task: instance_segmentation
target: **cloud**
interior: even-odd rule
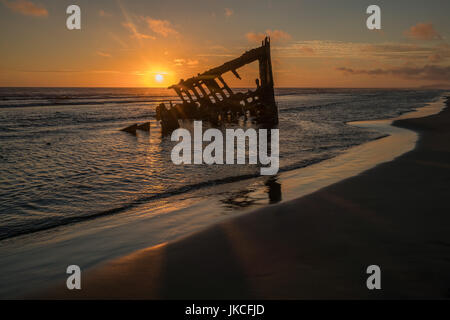
[[[429,60],[430,61],[435,63],[442,62],[450,58],[450,45],[446,43],[442,43],[436,47],[432,54],[430,54],[428,58]]]
[[[430,80],[439,81],[450,82],[450,66],[426,65],[422,67],[407,67],[409,66],[400,67],[384,68],[370,69],[366,70],[362,69],[357,70],[347,67],[343,67],[335,68],[339,71],[341,71],[347,74],[356,75],[360,75],[362,74],[376,76],[382,76],[384,75],[395,76],[408,79],[413,79]]]
[[[246,34],[246,37],[248,41],[253,42],[261,42],[267,36],[268,36],[274,41],[290,40],[291,39],[291,35],[281,30],[272,30],[268,29],[265,33],[258,33],[250,32]]]
[[[200,53],[202,54],[197,54],[198,57],[235,57],[240,54],[239,53],[233,54],[229,54],[213,53]]]
[[[199,64],[199,61],[197,60],[188,60],[187,65],[190,66],[194,66]]]
[[[174,62],[175,66],[186,66],[191,67],[195,66],[199,64],[199,62],[198,60],[194,60],[188,59],[189,60],[178,58],[180,59],[175,59]]]
[[[15,12],[25,15],[29,16],[42,17],[46,17],[48,16],[48,12],[46,8],[44,6],[40,5],[36,5],[30,1],[24,0],[18,0],[12,1],[2,0],[3,4],[10,9]]]
[[[111,56],[111,54],[101,51],[97,51],[96,53],[98,56],[110,58]]]
[[[450,58],[450,45],[444,42],[440,42],[436,44],[391,43],[383,43],[375,44],[359,42],[348,42],[324,40],[310,40],[291,42],[283,46],[277,46],[273,48],[277,53],[277,57],[290,58],[324,58],[331,59],[335,58],[362,59],[375,59],[378,61],[391,62],[396,61],[410,61],[426,63],[448,61]]]
[[[176,66],[180,66],[184,65],[185,61],[185,59],[174,59],[174,62]]]
[[[250,32],[245,35],[248,41],[253,42],[261,42],[266,36],[266,34],[260,33],[259,33]]]
[[[145,34],[139,32],[134,24],[130,22],[125,22],[121,24],[132,33],[132,37],[138,39],[149,39],[154,40],[157,39],[153,36]]]
[[[166,20],[161,20],[149,18],[148,17],[145,19],[150,29],[157,34],[164,36],[162,37],[167,37],[172,34],[172,35],[176,35],[179,33],[172,27],[170,22]]]
[[[227,18],[232,16],[234,13],[235,12],[231,9],[227,8],[225,8],[225,17],[227,17]]]
[[[436,53],[435,53],[429,56],[430,63],[431,62],[437,63],[443,61],[444,59],[440,54]]]
[[[315,54],[315,50],[313,48],[305,46],[301,47],[298,49],[303,53],[310,55],[314,55]]]
[[[345,67],[340,67],[336,68],[336,70],[351,74],[355,73],[355,70],[351,68]]]
[[[423,40],[442,40],[442,36],[435,30],[432,23],[418,23],[406,31],[405,30],[405,35],[410,38],[412,39]]]
[[[375,53],[382,52],[397,53],[420,52],[425,52],[429,50],[429,47],[419,46],[415,44],[405,43],[383,43],[381,44],[370,44],[362,48],[363,53],[364,52],[377,52]]]
[[[307,57],[326,58],[345,58],[360,57],[362,48],[368,44],[366,43],[358,43],[324,40],[312,40],[310,41],[304,41],[290,42],[288,45],[275,47],[274,50],[276,50],[279,57],[290,58],[303,58]]]
[[[289,40],[291,39],[291,35],[281,30],[267,30],[266,32],[271,38],[272,39],[276,41],[277,40]]]
[[[85,73],[106,74],[118,74],[122,73],[122,72],[115,70],[84,70],[64,69],[54,69],[52,70],[49,69],[45,70],[17,70],[18,72],[27,73]]]
[[[435,53],[436,49],[435,47],[427,46],[420,46],[415,44],[401,43],[386,43],[382,44],[372,44],[361,47],[361,53],[366,55],[370,55],[379,58],[394,59],[409,60],[413,60],[428,59],[431,55]]]
[[[100,10],[99,12],[99,16],[102,17],[111,17],[114,15],[111,13],[107,12],[103,10]]]
[[[415,60],[421,59],[428,60],[432,62],[440,62],[445,60],[450,57],[450,46],[446,43],[441,43],[435,46],[430,46],[411,44],[400,43],[398,44],[387,44],[369,45],[361,49],[365,53],[372,54],[379,57],[393,58]]]

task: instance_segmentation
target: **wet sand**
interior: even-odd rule
[[[286,299],[409,298],[450,298],[450,204],[448,198],[450,194],[450,107],[439,114],[423,118],[398,120],[395,125],[417,131],[421,135],[416,148],[392,161],[298,199],[264,208],[218,224],[205,230],[173,242],[139,251],[95,268],[82,276],[82,291],[70,291],[63,285],[36,297],[44,298],[209,299],[244,299],[249,298]],[[381,267],[381,290],[369,291],[366,286],[366,268],[373,263]]]

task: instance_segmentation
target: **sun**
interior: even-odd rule
[[[164,76],[161,74],[156,74],[155,77],[155,81],[159,83],[162,83],[164,80]]]
[[[142,86],[148,87],[152,87],[161,88],[166,86],[174,81],[174,73],[166,68],[158,66],[150,66],[147,71],[143,71],[137,74],[140,78],[140,82]]]

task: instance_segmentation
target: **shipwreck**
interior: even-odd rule
[[[168,134],[180,127],[180,120],[198,120],[207,121],[213,125],[234,122],[241,118],[250,119],[269,128],[278,125],[278,111],[274,94],[274,85],[270,49],[270,40],[267,36],[263,41],[261,46],[246,52],[239,57],[186,80],[180,80],[178,84],[173,85],[168,88],[173,89],[181,100],[181,103],[166,105],[162,102],[156,109],[156,119],[160,121],[163,135]],[[221,75],[230,72],[240,80],[238,69],[257,60],[259,64],[259,78],[255,79],[256,89],[245,92],[233,92]]]

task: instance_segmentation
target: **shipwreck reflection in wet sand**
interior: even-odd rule
[[[269,197],[269,204],[274,204],[280,202],[282,199],[281,184],[278,182],[276,177],[271,177],[266,181],[265,185],[269,188],[267,192]]]
[[[274,204],[282,200],[281,184],[278,182],[277,177],[269,177],[264,183],[265,189],[262,185],[258,184],[247,187],[234,192],[219,201],[227,209],[233,210],[247,208],[258,205],[270,204]]]

